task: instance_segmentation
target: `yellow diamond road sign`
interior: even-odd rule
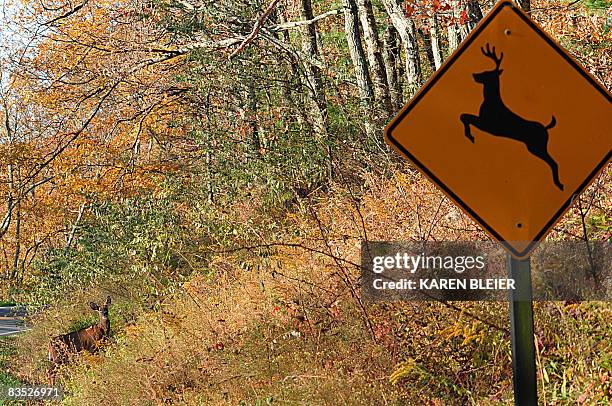
[[[456,51],[388,125],[385,131],[387,142],[412,162],[515,257],[524,258],[550,230],[572,203],[573,198],[584,190],[610,160],[612,153],[612,95],[576,62],[573,58],[545,33],[514,2],[502,1],[485,17]]]

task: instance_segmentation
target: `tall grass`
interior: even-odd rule
[[[60,370],[60,378],[67,391],[66,405],[260,405],[273,404],[312,405],[364,404],[415,405],[503,405],[513,402],[507,303],[485,302],[443,304],[434,302],[362,303],[358,294],[358,280],[359,244],[366,231],[369,239],[483,238],[483,233],[418,175],[407,171],[387,181],[371,178],[368,192],[358,196],[343,188],[332,189],[326,196],[296,202],[298,212],[263,222],[252,201],[236,203],[226,229],[265,235],[272,244],[256,247],[259,241],[236,238],[234,247],[201,247],[200,261],[207,266],[192,271],[190,277],[173,291],[166,291],[153,301],[142,301],[143,284],[149,281],[135,278],[94,284],[55,304],[32,320],[34,329],[16,339],[17,355],[11,358],[11,372],[30,382],[42,381],[46,370],[45,351],[48,338],[89,319],[88,302],[113,295],[111,313],[113,340],[98,355],[83,354]],[[538,380],[541,399],[547,404],[608,404],[611,400],[611,378],[612,330],[609,303],[568,304],[552,302],[535,305]],[[574,216],[558,230],[580,228]],[[192,227],[190,236],[197,241],[199,230]]]

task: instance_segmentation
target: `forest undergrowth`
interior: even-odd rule
[[[387,179],[366,177],[367,191],[357,196],[348,187],[334,186],[327,193],[296,200],[292,209],[264,219],[255,196],[214,213],[176,209],[185,235],[161,238],[162,229],[149,230],[151,240],[162,239],[168,252],[157,255],[175,257],[177,268],[192,267],[182,283],[157,289],[152,279],[135,278],[129,269],[115,269],[41,313],[33,318],[34,330],[17,338],[18,355],[11,360],[11,371],[27,382],[44,382],[46,367],[46,343],[50,336],[93,321],[86,305],[90,299],[112,295],[112,343],[97,355],[84,355],[60,370],[68,396],[65,404],[319,404],[508,404],[512,398],[508,313],[507,302],[363,302],[359,293],[360,242],[364,237],[372,240],[455,239],[469,235],[473,240],[488,238],[424,178],[408,168]],[[605,404],[611,399],[611,307],[605,302],[535,302],[538,381],[543,404]],[[211,223],[223,221],[235,245],[210,242]],[[557,228],[557,234],[570,233],[581,226],[578,211]],[[606,204],[599,189],[593,188],[593,205]],[[589,225],[589,230],[600,234],[608,231]],[[139,268],[135,259],[126,267]],[[418,217],[435,220],[419,222]]]

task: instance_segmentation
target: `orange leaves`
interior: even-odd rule
[[[15,25],[20,29],[38,27],[23,34],[38,33],[27,49],[12,50],[15,56],[10,67],[10,76],[5,87],[6,98],[4,107],[9,110],[10,141],[0,143],[0,205],[6,207],[9,196],[19,203],[20,235],[15,228],[15,219],[1,242],[9,257],[14,253],[21,262],[39,246],[62,247],[83,201],[90,199],[114,200],[144,193],[155,193],[165,175],[177,171],[183,163],[172,160],[198,151],[185,138],[191,128],[178,120],[186,110],[177,94],[172,94],[167,90],[175,87],[172,71],[181,58],[155,63],[162,49],[167,48],[167,39],[154,16],[145,17],[150,4],[101,0],[84,3],[62,2],[45,9],[40,2],[23,1],[23,8],[15,16]],[[9,169],[11,174],[15,181],[9,182]]]
[[[536,20],[542,25],[544,29],[561,42],[570,52],[582,64],[599,80],[608,88],[612,87],[612,73],[609,68],[612,61],[612,48],[608,45],[612,40],[612,33],[606,13],[601,13],[584,6],[579,6],[570,8],[561,7],[548,10],[544,13],[535,14]]]
[[[4,143],[0,143],[0,166],[4,167],[7,165],[11,165],[22,164],[37,155],[34,146],[26,142],[8,142]]]

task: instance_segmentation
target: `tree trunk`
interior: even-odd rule
[[[531,11],[530,0],[517,0],[518,5],[527,13],[528,13]]]
[[[74,223],[73,223],[71,231],[67,239],[66,245],[64,250],[66,254],[67,253],[68,253],[74,241],[78,227],[87,206],[87,202],[83,202],[79,210],[78,214]]]
[[[384,32],[383,41],[383,57],[386,69],[387,79],[389,85],[393,110],[396,111],[400,109],[403,105],[402,91],[401,86],[399,70],[397,65],[400,54],[399,47],[397,41],[397,32],[393,26],[389,25]]]
[[[310,115],[302,102],[301,97],[294,97],[294,86],[293,82],[296,80],[302,80],[302,76],[297,68],[299,65],[299,61],[295,55],[289,53],[287,54],[288,62],[284,59],[282,54],[276,55],[280,66],[287,62],[287,69],[284,73],[284,79],[281,83],[281,92],[295,113],[296,121],[302,129],[303,123],[308,121],[306,117]],[[282,35],[281,39],[283,43],[292,46],[292,43],[289,30],[281,30]],[[285,15],[285,10],[283,7],[279,15],[279,20],[281,24],[286,23],[287,19]],[[314,103],[314,99],[309,96],[313,103]]]
[[[429,33],[425,33],[423,29],[419,28],[418,33],[422,40],[424,45],[426,56],[430,66],[431,70],[434,71],[436,70],[433,52],[432,50],[431,39]]]
[[[21,252],[21,200],[17,200],[16,208],[15,235],[15,249],[14,253],[13,264],[11,274],[11,279],[15,280],[18,274],[19,261]]]
[[[452,54],[457,48],[459,44],[460,40],[459,35],[456,24],[454,22],[450,22],[447,28],[448,44],[448,55]]]
[[[368,137],[374,136],[375,129],[371,120],[371,116],[373,93],[372,84],[369,73],[365,55],[361,42],[357,9],[355,0],[343,0],[345,21],[345,29],[349,50],[354,68],[357,85],[364,111],[364,120],[365,130]]]
[[[372,83],[370,78],[364,50],[362,46],[358,24],[357,9],[355,0],[343,0],[345,21],[345,29],[349,50],[353,64],[358,88],[361,99],[370,104],[373,97]]]
[[[377,31],[377,27],[372,7],[370,0],[358,0],[358,10],[364,37],[369,65],[371,71],[375,97],[377,101],[381,103],[387,113],[392,113],[391,101],[389,92],[389,88],[386,71],[381,50],[380,42]]]
[[[395,0],[381,0],[390,18],[392,23],[397,30],[399,34],[404,48],[406,61],[406,77],[411,94],[414,94],[420,85],[421,81],[421,70],[416,33],[415,25],[412,19],[405,14],[401,5]]]
[[[463,9],[461,0],[451,0],[451,21],[447,28],[448,34],[449,50],[449,54],[453,52],[466,37],[469,31],[467,24],[461,22],[461,16]]]
[[[320,68],[312,64],[305,64],[305,77],[310,99],[314,132],[320,135],[327,134],[327,118],[326,101],[323,86]],[[316,27],[314,23],[306,25],[302,28],[302,51],[310,58],[316,59],[318,53],[318,49]],[[312,7],[311,0],[301,0],[301,9],[300,11],[302,20],[310,20],[314,18]]]
[[[309,97],[309,103],[314,132],[321,137],[327,137],[327,129],[328,121],[326,101],[321,72],[321,68],[309,63],[305,65],[305,76]],[[314,60],[319,56],[319,45],[315,22],[305,25],[302,29],[302,50],[307,57]],[[301,4],[300,13],[302,20],[312,20],[314,17],[311,0],[301,0]],[[328,156],[327,163],[327,175],[329,179],[333,179],[333,159],[331,146],[328,142],[326,152]]]
[[[470,31],[474,28],[483,17],[483,13],[479,4],[476,0],[471,0],[467,2],[468,17],[469,17],[468,23],[468,27]]]
[[[433,56],[435,68],[436,70],[439,69],[442,63],[442,56],[440,44],[440,37],[439,26],[437,17],[434,12],[434,15],[429,19],[430,25],[430,35],[431,49]]]

